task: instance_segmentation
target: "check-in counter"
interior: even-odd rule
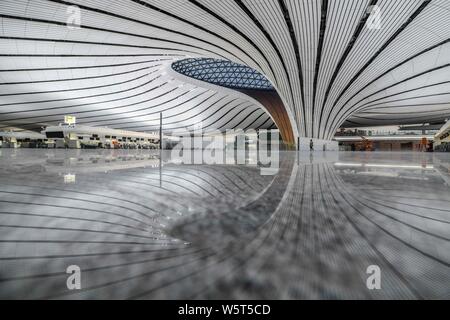
[[[156,145],[156,142],[159,142],[159,136],[153,133],[149,133],[129,131],[100,127],[92,127],[73,124],[61,124],[58,126],[51,126],[46,128],[42,133],[45,134],[48,139],[54,139],[56,142],[56,148],[64,148],[77,149],[81,148],[86,149],[96,148],[119,149],[139,149],[150,148]]]

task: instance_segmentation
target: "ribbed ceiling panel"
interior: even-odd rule
[[[283,0],[131,0],[72,0],[2,0],[0,10],[0,130],[13,126],[36,130],[43,126],[60,122],[64,114],[74,114],[82,124],[146,131],[157,130],[159,112],[163,112],[166,131],[172,131],[201,125],[208,129],[224,129],[237,127],[262,128],[273,127],[273,121],[257,101],[239,92],[186,79],[171,70],[171,63],[188,58],[209,58],[227,60],[254,68],[268,79],[279,94],[287,110],[295,133],[304,136],[329,139],[341,125],[384,125],[441,121],[450,117],[449,95],[450,91],[450,3],[446,0],[352,0],[317,0],[305,1]],[[80,7],[82,29],[70,29],[66,26],[68,5],[76,5]],[[371,5],[377,5],[381,12],[381,29],[368,28]]]

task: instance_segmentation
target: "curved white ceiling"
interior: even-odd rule
[[[170,63],[188,57],[209,57],[228,60],[247,65],[263,73],[272,83],[285,103],[295,131],[304,136],[330,139],[336,130],[347,120],[349,125],[381,125],[438,121],[450,117],[450,2],[446,0],[377,0],[220,0],[114,0],[83,0],[71,1],[49,0],[1,0],[0,12],[0,129],[10,126],[33,128],[50,123],[60,122],[64,114],[76,114],[80,123],[143,131],[157,130],[158,112],[163,111],[166,131],[200,124],[208,128],[266,128],[274,126],[270,116],[262,110],[259,103],[239,93],[182,79],[170,72]],[[78,5],[81,15],[81,29],[67,27],[69,5]],[[377,5],[381,13],[381,29],[368,28],[372,5]]]

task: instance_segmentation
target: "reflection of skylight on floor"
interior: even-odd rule
[[[221,86],[237,89],[247,89],[270,90],[274,90],[270,82],[261,74],[252,68],[229,61],[209,58],[191,58],[178,61],[172,64],[173,70],[195,79]]]

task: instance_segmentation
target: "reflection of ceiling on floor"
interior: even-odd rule
[[[206,57],[231,61],[252,67],[266,76],[279,93],[289,111],[293,125],[300,135],[328,138],[348,119],[354,125],[380,125],[436,121],[450,117],[450,42],[450,2],[446,0],[408,0],[402,1],[380,0],[321,0],[307,1],[285,0],[223,0],[219,2],[208,0],[131,0],[84,0],[72,1],[50,0],[2,0],[0,11],[0,129],[12,125],[30,128],[61,121],[63,114],[76,114],[80,123],[136,130],[156,130],[158,113],[163,111],[167,130],[201,124],[209,128],[260,128],[273,126],[273,122],[257,102],[241,94],[194,82],[185,84],[170,71],[170,63],[186,58]],[[82,29],[69,29],[65,23],[73,21],[68,5],[79,5]],[[381,21],[379,30],[374,5],[378,5]]]

